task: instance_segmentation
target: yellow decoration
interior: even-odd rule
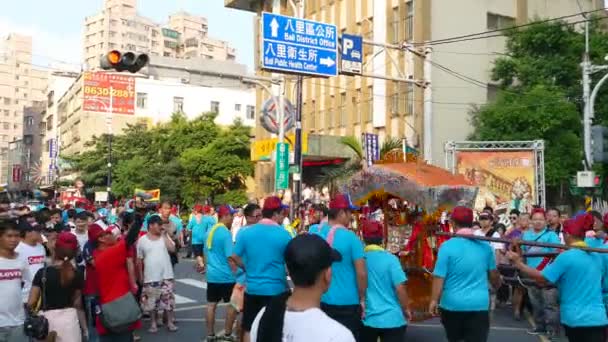
[[[216,223],[211,229],[206,240],[207,249],[210,250],[211,250],[212,247],[213,237],[216,231],[219,227],[224,226],[225,228],[224,224],[220,223]]]

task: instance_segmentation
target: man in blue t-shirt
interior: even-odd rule
[[[258,223],[241,230],[237,236],[232,259],[236,265],[242,268],[246,272],[245,283],[246,287],[244,297],[242,325],[246,341],[249,341],[249,333],[254,320],[258,312],[269,303],[274,296],[281,295],[288,296],[288,287],[284,256],[284,251],[291,238],[288,232],[280,225],[283,221],[286,207],[277,196],[273,196],[265,199],[262,210],[262,218]]]
[[[317,234],[324,238],[328,243],[342,255],[342,260],[332,264],[332,277],[329,289],[321,298],[321,308],[326,314],[346,327],[351,331],[354,337],[358,340],[361,328],[361,316],[365,309],[365,305],[367,285],[367,272],[365,264],[363,244],[354,232],[346,227],[351,223],[352,211],[360,209],[351,203],[350,198],[346,195],[338,194],[329,202],[328,223],[321,225]]]
[[[560,328],[558,310],[558,293],[556,288],[549,288],[529,287],[528,293],[533,310],[533,315],[536,328],[527,332],[531,335],[538,335],[547,333],[551,336],[559,335]],[[547,227],[545,211],[541,208],[537,208],[532,211],[532,228],[524,232],[522,236],[522,240],[527,241],[561,244],[561,241],[556,233]],[[548,257],[531,257],[526,259],[526,264],[530,267],[537,269],[541,271],[546,267],[550,260]],[[554,252],[553,248],[547,248],[528,246],[522,246],[523,253],[537,253]]]
[[[431,299],[429,310],[432,314],[441,316],[441,321],[444,327],[448,341],[486,341],[489,333],[489,310],[490,302],[489,295],[490,283],[496,289],[500,287],[500,277],[496,269],[495,255],[492,247],[487,243],[461,237],[454,237],[443,243],[440,248],[434,270],[434,274]],[[452,210],[451,220],[457,234],[472,235],[473,212],[470,208],[462,207],[457,207]]]
[[[228,304],[235,284],[235,276],[236,268],[229,263],[229,259],[232,255],[233,245],[232,240],[232,236],[229,229],[233,219],[233,215],[236,211],[229,206],[225,205],[218,208],[218,223],[213,226],[206,234],[204,252],[207,263],[207,285],[206,298],[208,303],[206,320],[208,336],[207,341],[211,341],[215,339],[215,316],[217,308],[217,304],[221,301]],[[232,340],[232,330],[236,316],[236,311],[232,306],[228,306],[226,310],[225,329],[225,336],[219,338],[225,340]]]
[[[575,247],[587,247],[583,240],[585,236],[585,232],[592,229],[593,219],[586,214],[575,219],[567,220],[563,227],[564,238],[567,245],[575,248],[570,249],[558,255],[556,259],[541,271],[524,263],[519,255],[513,252],[508,252],[507,255],[518,269],[537,282],[540,286],[555,285],[559,291],[560,309],[561,322],[569,341],[603,342],[607,340],[606,328],[608,321],[602,298],[603,286],[602,280],[608,276],[606,259],[600,255],[582,250]],[[591,221],[591,226],[586,226],[588,221]]]
[[[406,285],[407,278],[398,258],[381,247],[384,235],[383,228],[378,221],[367,220],[362,223],[361,230],[366,246],[364,250],[368,279],[368,286],[366,294],[366,308],[361,336],[361,341],[404,341],[408,319],[411,320],[411,313],[408,307],[408,299]]]

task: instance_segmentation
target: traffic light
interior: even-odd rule
[[[603,126],[599,125],[591,126],[592,150],[592,156],[594,162],[603,163],[608,163],[608,127]]]
[[[132,73],[136,73],[144,67],[149,63],[149,56],[146,54],[136,54],[132,52],[128,52],[122,53],[117,50],[113,50],[105,55],[101,56],[100,61],[100,67],[105,70],[115,70],[120,72],[124,71],[128,71]]]

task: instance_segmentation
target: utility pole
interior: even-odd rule
[[[432,48],[429,46],[425,48],[424,61],[424,76],[423,76],[425,84],[424,89],[423,125],[424,132],[423,134],[424,160],[430,164],[432,161],[432,140],[433,142],[432,133],[433,120],[432,105],[432,88],[431,84],[432,64]]]
[[[303,87],[303,76],[297,76],[296,87],[296,94],[297,98],[296,103],[296,112],[294,158],[294,163],[297,169],[293,176],[294,198],[293,203],[296,205],[292,206],[295,209],[301,203],[302,187],[302,181],[301,179],[303,171],[302,144],[302,109],[303,101],[302,97]],[[305,5],[304,0],[295,0],[296,4],[292,3],[296,17],[303,18],[304,16],[304,7]]]
[[[106,114],[106,122],[108,133],[108,161],[107,165],[108,167],[107,182],[108,202],[110,201],[110,197],[112,185],[112,145],[113,133],[112,124],[113,102],[113,88],[110,83],[109,92],[110,90],[109,105],[108,110]]]
[[[585,50],[582,65],[582,72],[584,109],[583,118],[583,137],[585,161],[584,165],[586,170],[592,169],[593,161],[591,151],[591,126],[592,122],[591,111],[590,93],[591,81],[591,64],[589,56],[589,23],[587,19],[585,22]]]

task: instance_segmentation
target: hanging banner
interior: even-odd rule
[[[367,133],[363,133],[362,135],[364,151],[365,156],[366,160],[368,166],[372,166],[375,161],[379,160],[379,137],[377,134]]]
[[[84,81],[83,92],[84,99],[83,106],[83,111],[102,112],[110,112],[113,114],[124,114],[133,115],[135,106],[135,79],[133,76],[121,75],[105,72],[85,72],[83,76]]]
[[[160,189],[147,190],[139,189],[135,189],[134,194],[136,197],[140,197],[146,201],[156,202],[160,201]]]
[[[456,170],[480,188],[475,203],[475,209],[481,211],[486,206],[490,206],[496,209],[517,209],[521,212],[530,212],[536,196],[535,189],[535,160],[533,151],[488,151],[456,151]]]
[[[21,165],[17,164],[14,164],[12,168],[12,179],[13,183],[19,183],[21,180]]]

